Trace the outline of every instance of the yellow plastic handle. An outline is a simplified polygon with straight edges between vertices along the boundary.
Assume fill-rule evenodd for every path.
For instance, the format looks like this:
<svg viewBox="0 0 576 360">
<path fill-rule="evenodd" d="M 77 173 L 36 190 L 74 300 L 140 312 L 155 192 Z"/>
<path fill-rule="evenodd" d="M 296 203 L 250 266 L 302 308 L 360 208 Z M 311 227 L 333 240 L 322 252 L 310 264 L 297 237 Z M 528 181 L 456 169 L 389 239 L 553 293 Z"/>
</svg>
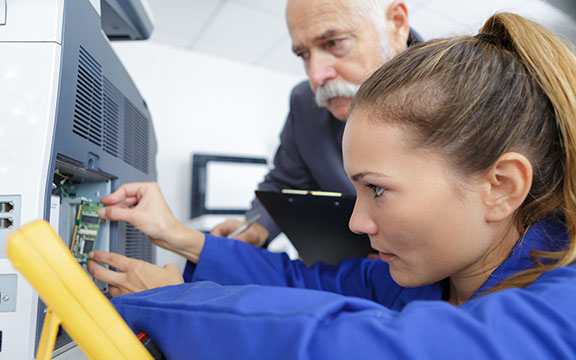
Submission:
<svg viewBox="0 0 576 360">
<path fill-rule="evenodd" d="M 140 342 L 108 300 L 90 279 L 58 236 L 46 221 L 37 220 L 20 227 L 7 236 L 6 252 L 14 267 L 19 270 L 35 289 L 53 314 L 47 317 L 38 354 L 43 356 L 52 352 L 54 344 L 52 337 L 60 322 L 70 336 L 90 359 L 106 360 L 113 359 L 152 359 L 151 355 Z"/>
</svg>

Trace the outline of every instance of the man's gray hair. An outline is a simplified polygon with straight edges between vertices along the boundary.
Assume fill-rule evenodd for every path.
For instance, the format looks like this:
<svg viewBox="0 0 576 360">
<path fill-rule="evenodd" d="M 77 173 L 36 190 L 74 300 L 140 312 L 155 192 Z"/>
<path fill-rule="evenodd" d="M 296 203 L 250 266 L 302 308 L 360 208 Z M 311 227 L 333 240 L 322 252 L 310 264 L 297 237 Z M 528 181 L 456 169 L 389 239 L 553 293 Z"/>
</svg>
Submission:
<svg viewBox="0 0 576 360">
<path fill-rule="evenodd" d="M 394 0 L 351 0 L 356 3 L 355 9 L 360 12 L 358 15 L 371 20 L 379 35 L 382 57 L 384 61 L 387 61 L 394 56 L 394 52 L 391 46 L 389 37 L 386 29 L 387 23 L 386 12 Z"/>
</svg>

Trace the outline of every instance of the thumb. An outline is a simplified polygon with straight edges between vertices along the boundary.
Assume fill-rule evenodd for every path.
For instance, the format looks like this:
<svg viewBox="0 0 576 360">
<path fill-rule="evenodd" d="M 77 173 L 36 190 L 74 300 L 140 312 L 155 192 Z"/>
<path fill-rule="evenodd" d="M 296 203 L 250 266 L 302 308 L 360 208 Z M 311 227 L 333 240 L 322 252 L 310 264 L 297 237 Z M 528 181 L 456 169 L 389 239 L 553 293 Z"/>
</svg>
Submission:
<svg viewBox="0 0 576 360">
<path fill-rule="evenodd" d="M 180 269 L 175 265 L 173 264 L 167 264 L 164 266 L 164 270 L 165 269 L 171 273 L 180 275 L 181 273 Z"/>
<path fill-rule="evenodd" d="M 216 236 L 220 236 L 222 237 L 227 235 L 233 231 L 229 229 L 232 227 L 229 223 L 225 222 L 214 227 L 210 232 L 210 234 Z"/>
<path fill-rule="evenodd" d="M 99 216 L 103 219 L 117 221 L 122 221 L 131 222 L 133 215 L 133 210 L 129 208 L 124 208 L 111 206 L 101 208 L 98 212 Z"/>
<path fill-rule="evenodd" d="M 221 226 L 217 226 L 210 230 L 210 234 L 216 236 L 224 236 L 223 231 Z"/>
</svg>

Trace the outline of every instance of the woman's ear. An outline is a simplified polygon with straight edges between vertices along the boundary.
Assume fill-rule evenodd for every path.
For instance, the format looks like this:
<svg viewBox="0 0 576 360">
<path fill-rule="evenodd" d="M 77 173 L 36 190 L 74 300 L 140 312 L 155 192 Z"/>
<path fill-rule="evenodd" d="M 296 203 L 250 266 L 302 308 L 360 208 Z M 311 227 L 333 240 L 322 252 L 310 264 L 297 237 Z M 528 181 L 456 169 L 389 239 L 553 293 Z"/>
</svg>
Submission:
<svg viewBox="0 0 576 360">
<path fill-rule="evenodd" d="M 486 174 L 485 179 L 488 185 L 484 197 L 484 204 L 486 208 L 486 221 L 491 222 L 495 222 L 500 221 L 512 215 L 521 205 L 527 197 L 532 184 L 533 170 L 531 163 L 524 155 L 514 152 L 502 154 Z"/>
</svg>

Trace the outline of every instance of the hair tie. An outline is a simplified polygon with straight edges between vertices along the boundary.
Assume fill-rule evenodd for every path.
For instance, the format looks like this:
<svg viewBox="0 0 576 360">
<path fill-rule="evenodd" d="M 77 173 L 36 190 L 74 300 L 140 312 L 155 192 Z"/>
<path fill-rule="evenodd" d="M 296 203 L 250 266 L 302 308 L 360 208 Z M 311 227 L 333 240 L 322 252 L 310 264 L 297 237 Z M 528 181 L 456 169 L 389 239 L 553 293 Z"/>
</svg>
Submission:
<svg viewBox="0 0 576 360">
<path fill-rule="evenodd" d="M 512 51 L 513 49 L 511 42 L 507 39 L 504 39 L 491 34 L 481 33 L 476 34 L 474 37 L 480 40 L 506 50 Z"/>
<path fill-rule="evenodd" d="M 490 34 L 482 33 L 478 33 L 478 34 L 474 36 L 476 38 L 480 40 L 491 44 L 496 46 L 500 46 L 501 44 L 500 40 L 495 36 Z"/>
</svg>

